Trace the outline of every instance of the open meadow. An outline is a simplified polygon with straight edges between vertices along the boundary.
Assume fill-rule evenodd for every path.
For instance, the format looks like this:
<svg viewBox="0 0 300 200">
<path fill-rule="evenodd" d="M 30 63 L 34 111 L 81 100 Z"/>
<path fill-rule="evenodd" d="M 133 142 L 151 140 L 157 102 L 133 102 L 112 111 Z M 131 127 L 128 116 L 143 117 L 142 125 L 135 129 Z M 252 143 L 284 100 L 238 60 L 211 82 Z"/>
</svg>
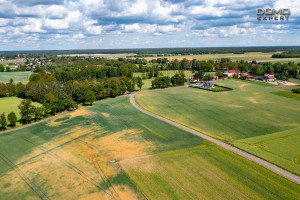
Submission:
<svg viewBox="0 0 300 200">
<path fill-rule="evenodd" d="M 93 106 L 82 107 L 52 120 L 6 134 L 0 136 L 0 196 L 4 199 L 101 199 L 176 199 L 180 198 L 191 199 L 254 199 L 300 199 L 300 190 L 299 186 L 245 159 L 200 138 L 145 114 L 132 107 L 127 96 L 93 104 Z"/>
<path fill-rule="evenodd" d="M 23 100 L 22 98 L 14 97 L 1 97 L 0 100 L 0 113 L 6 112 L 5 113 L 6 117 L 10 112 L 14 112 L 16 115 L 18 120 L 19 120 L 21 116 L 20 115 L 20 111 L 18 107 L 18 106 L 21 102 Z M 33 102 L 33 105 L 36 106 L 41 106 L 41 104 L 36 102 Z M 17 121 L 16 126 L 21 126 L 21 123 Z M 10 127 L 7 128 L 10 129 Z"/>
<path fill-rule="evenodd" d="M 233 88 L 235 90 L 218 93 L 192 88 L 177 88 L 166 90 L 162 90 L 145 93 L 136 94 L 136 102 L 145 109 L 159 115 L 223 141 L 227 142 L 247 151 L 296 174 L 300 175 L 300 149 L 298 145 L 300 141 L 299 121 L 300 117 L 300 101 L 273 94 L 284 91 L 283 87 L 279 86 L 272 86 L 253 84 L 246 81 L 227 80 L 216 82 L 221 85 Z"/>
<path fill-rule="evenodd" d="M 143 90 L 151 89 L 152 85 L 152 80 L 154 80 L 154 77 L 150 79 L 143 79 L 144 86 L 143 84 L 142 89 Z M 180 71 L 170 70 L 166 71 L 159 71 L 164 75 L 162 76 L 167 76 L 171 77 L 175 75 L 176 73 L 180 73 Z M 192 71 L 188 70 L 185 70 L 184 72 L 186 79 L 188 79 L 193 75 Z M 138 72 L 139 73 L 133 73 L 133 76 L 136 77 L 142 77 L 142 73 Z M 135 88 L 139 89 L 138 87 Z M 145 74 L 146 76 L 146 73 Z"/>
<path fill-rule="evenodd" d="M 0 82 L 4 83 L 8 83 L 11 78 L 13 79 L 15 83 L 21 82 L 23 83 L 27 83 L 29 80 L 29 78 L 32 73 L 33 72 L 29 72 L 28 71 L 24 72 L 0 72 Z"/>
</svg>

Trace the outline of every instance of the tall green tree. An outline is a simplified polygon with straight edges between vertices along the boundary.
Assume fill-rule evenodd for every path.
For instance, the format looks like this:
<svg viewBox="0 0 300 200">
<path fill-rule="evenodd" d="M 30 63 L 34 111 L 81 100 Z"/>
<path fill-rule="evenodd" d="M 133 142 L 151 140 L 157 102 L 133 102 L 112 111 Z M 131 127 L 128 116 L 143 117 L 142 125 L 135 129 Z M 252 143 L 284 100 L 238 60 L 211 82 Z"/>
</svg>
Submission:
<svg viewBox="0 0 300 200">
<path fill-rule="evenodd" d="M 32 118 L 34 114 L 34 109 L 35 111 L 33 104 L 32 106 L 32 101 L 29 99 L 25 99 L 21 101 L 20 105 L 18 105 L 18 107 L 20 110 L 21 119 L 26 120 L 24 121 L 28 124 Z"/>
<path fill-rule="evenodd" d="M 144 84 L 141 77 L 137 77 L 137 81 L 136 79 L 137 83 L 137 85 L 140 89 L 141 91 L 141 89 Z"/>
<path fill-rule="evenodd" d="M 11 126 L 13 127 L 17 126 L 16 125 L 17 118 L 15 113 L 13 112 L 12 112 L 8 114 L 8 121 L 9 121 Z"/>
<path fill-rule="evenodd" d="M 2 129 L 2 131 L 6 129 L 7 123 L 6 117 L 4 111 L 0 116 L 0 125 Z"/>
<path fill-rule="evenodd" d="M 39 119 L 41 119 L 43 117 L 44 109 L 43 107 L 35 107 L 34 105 L 34 117 L 36 121 Z"/>
<path fill-rule="evenodd" d="M 85 102 L 83 103 L 90 103 L 88 104 L 92 105 L 96 98 L 95 99 L 95 94 L 92 90 L 88 90 L 90 91 L 85 92 L 84 97 Z"/>
</svg>

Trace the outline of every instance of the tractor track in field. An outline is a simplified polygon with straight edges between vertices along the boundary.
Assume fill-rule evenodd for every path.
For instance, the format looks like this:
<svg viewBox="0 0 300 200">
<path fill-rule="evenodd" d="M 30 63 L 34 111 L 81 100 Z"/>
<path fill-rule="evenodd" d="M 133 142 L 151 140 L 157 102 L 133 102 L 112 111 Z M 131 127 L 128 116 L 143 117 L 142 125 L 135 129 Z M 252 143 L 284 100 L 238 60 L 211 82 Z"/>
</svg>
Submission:
<svg viewBox="0 0 300 200">
<path fill-rule="evenodd" d="M 99 152 L 97 152 L 97 148 L 93 145 L 90 144 L 85 141 L 81 140 L 79 140 L 79 141 L 87 146 L 92 149 L 93 149 L 94 153 L 94 155 L 92 159 L 93 164 L 97 172 L 102 180 L 106 183 L 107 187 L 113 197 L 115 192 L 115 195 L 116 193 L 117 199 L 121 199 L 119 195 L 115 189 L 113 185 L 109 180 L 109 179 L 105 174 L 99 163 L 97 159 L 99 155 Z M 110 187 L 112 188 L 112 192 L 111 190 Z"/>
<path fill-rule="evenodd" d="M 182 125 L 175 122 L 162 117 L 148 111 L 142 108 L 136 103 L 134 98 L 137 93 L 134 93 L 130 95 L 130 102 L 134 108 L 135 107 L 138 110 L 150 116 L 165 122 L 183 130 L 191 133 L 195 135 L 211 142 L 236 154 L 245 158 L 269 170 L 293 182 L 299 185 L 300 185 L 300 177 L 285 170 L 272 164 L 253 155 L 234 147 L 226 143 L 225 143 L 199 132 Z"/>
<path fill-rule="evenodd" d="M 20 176 L 25 183 L 42 199 L 45 199 L 50 200 L 50 199 L 46 194 L 46 193 L 41 190 L 40 187 L 30 180 L 30 178 L 16 165 L 9 159 L 4 155 L 1 152 L 0 154 L 0 158 L 4 161 L 16 172 L 17 172 L 18 176 Z"/>
<path fill-rule="evenodd" d="M 64 159 L 60 157 L 46 149 L 37 144 L 25 137 L 22 137 L 24 140 L 32 144 L 38 148 L 39 148 L 43 151 L 47 152 L 49 155 L 57 160 L 61 163 L 69 168 L 79 175 L 84 179 L 102 191 L 106 194 L 112 199 L 118 199 L 114 197 L 113 194 L 111 194 L 105 191 L 105 189 L 100 186 L 97 182 L 86 174 L 86 173 Z"/>
</svg>

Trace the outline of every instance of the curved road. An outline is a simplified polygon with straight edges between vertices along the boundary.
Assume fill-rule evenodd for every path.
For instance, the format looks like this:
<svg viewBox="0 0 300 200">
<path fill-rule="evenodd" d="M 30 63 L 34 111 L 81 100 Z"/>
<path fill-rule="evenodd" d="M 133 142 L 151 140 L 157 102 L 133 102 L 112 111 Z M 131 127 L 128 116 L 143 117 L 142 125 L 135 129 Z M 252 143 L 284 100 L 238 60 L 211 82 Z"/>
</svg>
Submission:
<svg viewBox="0 0 300 200">
<path fill-rule="evenodd" d="M 283 177 L 284 177 L 300 185 L 300 177 L 280 168 L 268 162 L 250 154 L 243 151 L 225 143 L 208 136 L 201 133 L 169 120 L 154 114 L 150 112 L 143 109 L 137 105 L 134 99 L 134 97 L 136 93 L 130 95 L 130 102 L 135 108 L 144 113 L 158 119 L 177 127 L 183 130 L 191 133 L 202 138 L 214 143 L 224 148 L 241 156 L 250 160 L 259 165 L 263 166 L 263 167 L 272 171 Z"/>
</svg>

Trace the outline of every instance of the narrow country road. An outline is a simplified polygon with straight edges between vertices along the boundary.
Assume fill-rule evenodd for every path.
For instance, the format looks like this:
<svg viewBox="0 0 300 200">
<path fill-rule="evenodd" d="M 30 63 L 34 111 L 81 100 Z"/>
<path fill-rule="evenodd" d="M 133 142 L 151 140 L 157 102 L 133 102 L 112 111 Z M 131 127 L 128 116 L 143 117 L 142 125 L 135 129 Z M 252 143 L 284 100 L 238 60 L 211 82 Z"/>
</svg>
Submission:
<svg viewBox="0 0 300 200">
<path fill-rule="evenodd" d="M 136 93 L 130 95 L 130 102 L 135 108 L 144 113 L 158 119 L 177 127 L 183 130 L 191 133 L 202 138 L 214 143 L 224 148 L 241 156 L 250 160 L 259 165 L 263 166 L 263 167 L 272 171 L 283 177 L 284 177 L 300 185 L 300 177 L 280 168 L 268 162 L 250 154 L 243 151 L 225 143 L 208 136 L 201 133 L 169 120 L 154 114 L 150 112 L 143 109 L 136 104 L 134 97 Z"/>
</svg>

